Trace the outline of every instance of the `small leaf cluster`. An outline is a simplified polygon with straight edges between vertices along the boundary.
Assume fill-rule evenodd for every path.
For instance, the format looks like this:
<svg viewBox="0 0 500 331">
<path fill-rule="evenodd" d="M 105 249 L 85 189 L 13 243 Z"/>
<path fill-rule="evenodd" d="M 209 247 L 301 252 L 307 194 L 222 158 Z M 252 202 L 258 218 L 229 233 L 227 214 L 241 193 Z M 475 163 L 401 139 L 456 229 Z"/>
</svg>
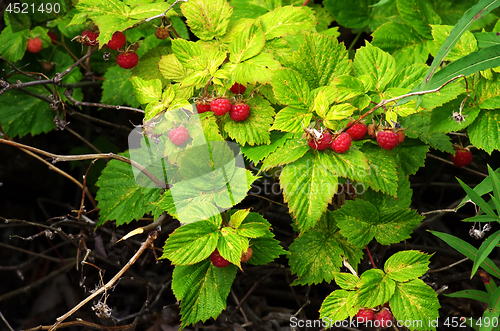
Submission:
<svg viewBox="0 0 500 331">
<path fill-rule="evenodd" d="M 401 321 L 422 321 L 412 325 L 421 325 L 414 328 L 414 330 L 429 330 L 428 321 L 438 317 L 437 309 L 439 305 L 436 292 L 428 285 L 418 278 L 424 275 L 428 268 L 430 256 L 420 252 L 410 250 L 393 254 L 384 264 L 384 270 L 372 269 L 365 271 L 360 277 L 347 273 L 335 273 L 335 281 L 342 289 L 333 291 L 324 301 L 320 310 L 320 318 L 337 321 L 352 317 L 362 308 L 376 308 L 388 304 L 396 320 Z"/>
<path fill-rule="evenodd" d="M 253 253 L 248 263 L 254 265 L 262 265 L 271 262 L 278 257 L 286 253 L 270 231 L 270 224 L 260 214 L 251 212 L 247 210 L 240 210 L 216 215 L 206 220 L 184 225 L 175 230 L 166 241 L 161 259 L 169 259 L 175 266 L 173 277 L 172 288 L 177 300 L 181 300 L 182 327 L 200 321 L 204 321 L 211 317 L 216 318 L 225 307 L 225 302 L 238 268 L 242 268 L 240 261 L 243 253 L 251 246 Z M 220 255 L 231 263 L 228 267 L 218 268 L 210 263 L 209 256 L 216 248 Z M 222 216 L 230 217 L 228 222 L 223 221 Z"/>
</svg>

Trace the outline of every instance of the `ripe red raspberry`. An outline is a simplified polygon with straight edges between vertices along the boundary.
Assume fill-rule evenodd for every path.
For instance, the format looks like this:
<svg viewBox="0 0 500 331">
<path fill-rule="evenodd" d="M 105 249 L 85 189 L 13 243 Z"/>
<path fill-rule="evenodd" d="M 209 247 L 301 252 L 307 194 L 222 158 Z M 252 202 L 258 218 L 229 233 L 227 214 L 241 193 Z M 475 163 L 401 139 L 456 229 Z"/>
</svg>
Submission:
<svg viewBox="0 0 500 331">
<path fill-rule="evenodd" d="M 351 136 L 352 140 L 359 140 L 363 139 L 367 131 L 367 127 L 365 124 L 361 123 L 357 123 L 350 127 L 346 132 Z"/>
<path fill-rule="evenodd" d="M 238 83 L 234 83 L 234 84 L 230 89 L 231 92 L 235 94 L 241 94 L 245 92 L 246 88 L 244 85 Z"/>
<path fill-rule="evenodd" d="M 374 316 L 374 326 L 384 328 L 390 327 L 392 324 L 393 316 L 389 309 L 384 308 L 376 314 Z"/>
<path fill-rule="evenodd" d="M 245 263 L 251 259 L 253 252 L 252 248 L 249 247 L 246 252 L 242 253 L 241 259 L 241 263 Z"/>
<path fill-rule="evenodd" d="M 57 36 L 54 32 L 50 31 L 47 33 L 51 40 L 51 44 L 54 45 L 57 43 Z"/>
<path fill-rule="evenodd" d="M 381 131 L 377 133 L 377 141 L 382 148 L 385 149 L 391 150 L 396 147 L 399 143 L 399 138 L 398 134 L 390 130 L 385 130 L 387 131 Z"/>
<path fill-rule="evenodd" d="M 322 136 L 318 139 L 312 139 L 308 141 L 308 144 L 310 148 L 318 150 L 322 150 L 326 149 L 330 146 L 331 142 L 331 134 L 328 132 L 323 132 Z"/>
<path fill-rule="evenodd" d="M 168 136 L 171 142 L 178 146 L 181 146 L 190 138 L 188 130 L 184 127 L 180 126 L 175 129 L 171 130 L 168 134 Z"/>
<path fill-rule="evenodd" d="M 167 39 L 169 36 L 169 31 L 167 27 L 158 27 L 157 29 L 156 27 L 155 36 L 159 39 Z"/>
<path fill-rule="evenodd" d="M 211 109 L 210 104 L 200 103 L 198 104 L 197 105 L 197 112 L 201 114 L 202 113 L 209 111 L 211 111 Z"/>
<path fill-rule="evenodd" d="M 217 249 L 215 249 L 215 251 L 210 255 L 210 259 L 213 265 L 217 267 L 222 268 L 227 267 L 230 263 L 230 262 L 222 257 Z"/>
<path fill-rule="evenodd" d="M 355 317 L 357 322 L 360 323 L 366 323 L 369 321 L 373 320 L 374 316 L 374 311 L 371 309 L 370 309 L 363 308 L 359 310 Z"/>
<path fill-rule="evenodd" d="M 216 99 L 212 101 L 211 100 L 210 106 L 215 115 L 220 116 L 224 115 L 225 114 L 231 110 L 231 103 L 229 99 L 219 98 L 221 99 Z"/>
<path fill-rule="evenodd" d="M 459 149 L 455 149 L 455 156 L 451 155 L 451 159 L 455 166 L 461 167 L 465 166 L 471 163 L 473 158 L 473 156 L 471 152 L 467 149 L 461 148 L 457 148 Z"/>
<path fill-rule="evenodd" d="M 230 118 L 235 121 L 243 121 L 247 119 L 250 113 L 250 107 L 246 104 L 242 103 L 240 104 L 236 104 L 231 106 L 230 114 Z"/>
<path fill-rule="evenodd" d="M 399 143 L 403 143 L 405 139 L 405 135 L 404 131 L 400 129 L 400 130 L 397 131 L 397 132 Z"/>
<path fill-rule="evenodd" d="M 85 38 L 83 43 L 88 46 L 94 46 L 98 44 L 98 41 L 96 40 L 99 35 L 99 32 L 95 32 L 88 30 L 84 30 L 81 35 L 83 37 L 85 37 L 86 36 L 87 38 Z"/>
<path fill-rule="evenodd" d="M 127 53 L 122 53 L 118 54 L 117 59 L 117 64 L 121 67 L 125 69 L 130 69 L 136 66 L 139 58 L 137 54 L 133 52 L 125 52 Z"/>
<path fill-rule="evenodd" d="M 40 40 L 41 39 L 37 37 L 35 38 L 28 38 L 27 43 L 27 50 L 32 53 L 37 53 L 41 51 L 42 47 L 42 41 Z"/>
<path fill-rule="evenodd" d="M 331 146 L 334 151 L 338 153 L 342 153 L 346 152 L 350 149 L 352 140 L 349 134 L 345 132 L 343 132 L 332 142 Z"/>
<path fill-rule="evenodd" d="M 108 47 L 114 50 L 117 50 L 122 47 L 126 44 L 126 38 L 124 34 L 122 32 L 118 31 L 114 33 L 111 39 L 108 43 Z"/>
</svg>

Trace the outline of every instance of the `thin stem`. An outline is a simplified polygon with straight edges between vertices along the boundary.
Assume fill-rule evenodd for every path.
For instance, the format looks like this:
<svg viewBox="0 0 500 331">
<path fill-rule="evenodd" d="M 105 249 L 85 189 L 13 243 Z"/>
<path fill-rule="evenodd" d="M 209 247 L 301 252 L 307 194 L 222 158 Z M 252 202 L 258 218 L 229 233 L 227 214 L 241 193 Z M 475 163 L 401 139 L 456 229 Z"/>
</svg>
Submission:
<svg viewBox="0 0 500 331">
<path fill-rule="evenodd" d="M 10 84 L 5 81 L 4 85 L 3 83 L 4 88 L 0 92 L 0 96 L 7 91 L 13 89 L 23 88 L 23 87 L 39 85 L 54 84 L 59 85 L 63 77 L 68 74 L 77 66 L 88 58 L 92 55 L 95 48 L 89 50 L 89 52 L 61 73 L 59 73 L 51 79 L 45 80 L 37 80 L 24 83 Z"/>
<path fill-rule="evenodd" d="M 145 175 L 153 181 L 157 187 L 161 188 L 165 188 L 165 183 L 161 181 L 157 178 L 147 169 L 138 163 L 123 156 L 112 153 L 96 154 L 70 155 L 59 155 L 48 152 L 29 146 L 12 141 L 3 139 L 0 139 L 0 143 L 2 143 L 24 149 L 32 151 L 36 153 L 44 155 L 53 159 L 53 163 L 61 161 L 77 161 L 82 160 L 105 159 L 113 159 L 121 161 L 129 164 L 135 167 L 141 171 Z M 83 189 L 83 186 L 80 187 Z"/>
<path fill-rule="evenodd" d="M 351 51 L 361 36 L 362 35 L 362 31 L 360 32 L 359 32 L 351 43 L 347 51 L 347 52 Z"/>
<path fill-rule="evenodd" d="M 187 2 L 190 0 L 177 0 L 163 13 L 146 19 L 145 22 L 148 22 L 158 18 L 160 18 L 166 15 L 167 12 L 171 9 L 178 3 L 182 1 L 183 2 Z"/>
<path fill-rule="evenodd" d="M 372 108 L 367 112 L 361 116 L 356 120 L 350 123 L 345 127 L 343 131 L 347 130 L 351 126 L 359 122 L 373 112 L 379 108 L 383 107 L 388 104 L 405 98 L 415 96 L 422 95 L 439 92 L 443 88 L 450 83 L 462 77 L 466 80 L 465 75 L 459 75 L 452 78 L 446 82 L 442 85 L 435 89 L 423 91 L 416 92 L 412 92 L 404 95 L 399 96 L 389 99 L 385 99 Z"/>
<path fill-rule="evenodd" d="M 441 161 L 442 162 L 452 165 L 454 165 L 452 161 L 447 160 L 437 156 L 427 153 L 426 155 L 431 158 L 433 158 Z M 470 172 L 485 178 L 489 176 L 487 175 L 482 173 L 466 167 L 460 167 L 463 169 Z"/>
<path fill-rule="evenodd" d="M 144 242 L 136 253 L 118 273 L 107 283 L 98 290 L 92 293 L 90 296 L 83 300 L 72 309 L 65 314 L 58 318 L 56 323 L 48 331 L 54 331 L 61 323 L 75 312 L 84 305 L 103 292 L 108 290 L 112 288 L 113 284 L 121 277 L 137 260 L 148 247 L 150 247 L 157 236 L 158 231 L 152 231 L 148 236 L 147 240 Z"/>
<path fill-rule="evenodd" d="M 377 269 L 377 267 L 372 257 L 369 249 L 367 245 L 365 245 L 367 253 L 374 269 Z"/>
<path fill-rule="evenodd" d="M 86 106 L 95 107 L 108 108 L 120 110 L 122 109 L 127 110 L 131 110 L 142 113 L 146 113 L 145 112 L 144 110 L 131 107 L 116 105 L 109 105 L 100 103 L 88 102 L 81 102 L 73 98 L 69 92 L 69 90 L 68 90 L 63 94 L 76 106 Z"/>
<path fill-rule="evenodd" d="M 457 210 L 455 209 L 438 209 L 440 210 L 435 210 L 426 212 L 422 212 L 421 215 L 421 216 L 425 216 L 431 214 L 442 213 L 451 212 L 455 212 L 456 214 Z"/>
</svg>

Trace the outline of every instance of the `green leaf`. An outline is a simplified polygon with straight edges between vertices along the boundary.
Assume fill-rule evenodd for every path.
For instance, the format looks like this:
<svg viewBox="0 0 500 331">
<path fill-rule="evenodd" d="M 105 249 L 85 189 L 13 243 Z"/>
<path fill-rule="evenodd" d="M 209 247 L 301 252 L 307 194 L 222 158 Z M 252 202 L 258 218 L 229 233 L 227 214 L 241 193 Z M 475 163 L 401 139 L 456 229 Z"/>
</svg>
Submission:
<svg viewBox="0 0 500 331">
<path fill-rule="evenodd" d="M 423 136 L 423 135 L 419 137 L 423 142 L 427 144 L 431 147 L 438 150 L 448 153 L 452 154 L 454 151 L 453 145 L 449 136 L 443 133 L 438 132 L 434 132 L 426 136 Z"/>
<path fill-rule="evenodd" d="M 341 0 L 325 0 L 323 4 L 328 11 L 334 16 L 339 25 L 349 28 L 356 29 L 365 27 L 370 23 L 373 10 L 370 6 L 374 2 L 370 0 L 356 0 L 348 2 Z"/>
<path fill-rule="evenodd" d="M 402 18 L 411 25 L 414 27 L 417 32 L 427 39 L 431 39 L 431 29 L 430 24 L 441 24 L 441 19 L 428 4 L 423 1 L 413 0 L 397 0 L 397 4 L 398 10 Z"/>
<path fill-rule="evenodd" d="M 111 39 L 114 32 L 119 31 L 123 31 L 147 18 L 160 14 L 166 11 L 170 5 L 166 2 L 152 3 L 137 3 L 129 5 L 121 1 L 115 0 L 81 0 L 75 7 L 82 13 L 86 13 L 99 28 L 100 33 L 97 39 L 101 49 Z M 75 16 L 71 24 L 82 24 L 83 15 Z M 176 15 L 175 11 L 169 11 L 166 16 Z"/>
<path fill-rule="evenodd" d="M 308 126 L 312 118 L 313 114 L 307 109 L 303 109 L 291 107 L 285 107 L 279 111 L 275 118 L 273 126 L 272 125 L 271 130 L 281 130 L 281 131 L 298 133 L 304 131 L 304 128 Z"/>
<path fill-rule="evenodd" d="M 226 306 L 226 301 L 232 284 L 236 275 L 237 267 L 233 265 L 223 268 L 215 267 L 208 259 L 195 265 L 185 266 L 176 266 L 173 273 L 172 288 L 175 295 L 176 299 L 181 301 L 181 329 L 190 324 L 194 324 L 200 321 L 205 321 L 210 318 L 217 318 L 222 311 Z"/>
<path fill-rule="evenodd" d="M 349 76 L 342 76 L 338 77 L 335 77 L 330 86 L 326 87 L 320 87 L 319 90 L 324 92 L 327 96 L 330 103 L 336 102 L 337 103 L 342 103 L 354 98 L 358 96 L 364 95 L 365 89 L 363 82 L 359 79 L 355 77 Z"/>
<path fill-rule="evenodd" d="M 368 201 L 358 200 L 347 201 L 346 204 L 334 212 L 335 217 L 342 234 L 355 246 L 361 247 L 367 244 L 375 237 L 378 242 L 384 245 L 399 242 L 410 237 L 413 228 L 421 222 L 422 218 L 415 211 L 407 209 L 398 209 L 387 212 L 381 211 L 380 214 L 376 207 Z"/>
<path fill-rule="evenodd" d="M 397 282 L 404 282 L 423 276 L 427 271 L 431 256 L 418 251 L 410 250 L 398 252 L 388 258 L 384 265 L 384 269 L 388 277 Z"/>
<path fill-rule="evenodd" d="M 425 331 L 430 330 L 435 330 L 436 328 L 429 325 L 429 321 L 436 320 L 439 316 L 438 310 L 440 307 L 436 292 L 429 286 L 419 279 L 415 279 L 402 283 L 396 283 L 396 287 L 393 295 L 389 302 L 391 310 L 396 320 L 405 321 L 412 321 L 412 329 Z"/>
<path fill-rule="evenodd" d="M 238 234 L 245 237 L 252 238 L 256 238 L 261 237 L 265 235 L 269 232 L 269 228 L 267 225 L 260 223 L 255 222 L 251 223 L 246 223 L 239 228 L 237 230 Z"/>
<path fill-rule="evenodd" d="M 367 44 L 368 45 L 357 50 L 353 65 L 354 72 L 357 77 L 365 75 L 370 79 L 371 85 L 375 87 L 377 91 L 383 91 L 388 83 L 392 80 L 396 73 L 396 64 L 394 58 L 389 54 L 374 46 Z"/>
<path fill-rule="evenodd" d="M 232 0 L 231 4 L 233 7 L 234 12 L 232 17 L 232 21 L 238 22 L 241 18 L 257 18 L 262 15 L 272 10 L 276 7 L 283 5 L 281 0 L 260 1 L 248 0 Z"/>
<path fill-rule="evenodd" d="M 290 133 L 286 133 L 275 131 L 270 131 L 270 139 L 271 143 L 268 145 L 251 146 L 247 145 L 241 147 L 242 152 L 245 156 L 249 160 L 256 164 L 264 158 L 268 156 L 272 153 L 278 148 L 282 147 L 288 139 L 294 136 Z"/>
<path fill-rule="evenodd" d="M 427 46 L 427 39 L 423 37 L 411 26 L 407 24 L 403 24 L 395 22 L 387 22 L 375 30 L 372 35 L 373 37 L 373 45 L 382 49 L 392 54 L 396 61 L 397 70 L 404 68 L 411 64 L 416 64 L 423 65 L 427 60 L 429 52 Z"/>
<path fill-rule="evenodd" d="M 26 94 L 18 90 L 10 90 L 0 96 L 1 107 L 0 116 L 0 122 L 7 136 L 13 138 L 17 136 L 22 137 L 29 133 L 33 136 L 42 133 L 46 133 L 56 128 L 53 122 L 55 115 L 46 102 L 38 98 L 30 97 Z M 41 95 L 48 92 L 40 85 L 38 86 L 26 87 L 26 90 Z"/>
<path fill-rule="evenodd" d="M 323 91 L 321 91 L 315 96 L 314 101 L 313 109 L 321 118 L 325 118 L 330 103 L 328 101 Z"/>
<path fill-rule="evenodd" d="M 341 104 L 333 105 L 328 112 L 325 119 L 328 121 L 338 121 L 346 118 L 352 115 L 357 108 L 348 103 L 343 103 Z"/>
<path fill-rule="evenodd" d="M 487 165 L 488 169 L 488 173 L 492 183 L 492 188 L 493 194 L 492 199 L 494 202 L 497 209 L 497 214 L 500 215 L 500 209 L 499 207 L 500 203 L 499 198 L 500 200 L 500 176 L 497 175 L 490 166 L 491 165 Z"/>
<path fill-rule="evenodd" d="M 482 49 L 478 51 L 465 56 L 451 63 L 443 68 L 433 75 L 426 87 L 426 89 L 436 89 L 449 80 L 459 75 L 463 75 L 468 76 L 477 72 L 500 66 L 500 45 Z"/>
<path fill-rule="evenodd" d="M 475 147 L 483 149 L 490 154 L 495 150 L 500 150 L 500 110 L 496 109 L 492 110 L 481 111 L 479 115 L 474 122 L 470 125 L 469 129 L 470 141 Z"/>
<path fill-rule="evenodd" d="M 292 213 L 301 232 L 313 227 L 326 209 L 337 189 L 338 182 L 338 178 L 325 169 L 318 158 L 314 154 L 310 153 L 300 159 L 287 165 L 284 169 L 280 177 L 280 184 L 283 189 L 284 199 L 288 204 L 290 212 Z"/>
<path fill-rule="evenodd" d="M 477 4 L 470 8 L 463 16 L 454 27 L 446 41 L 441 47 L 434 58 L 432 63 L 428 70 L 419 90 L 432 89 L 436 87 L 431 87 L 431 83 L 434 81 L 437 88 L 449 79 L 438 79 L 433 76 L 436 70 L 441 64 L 441 63 L 458 41 L 463 33 L 480 17 L 483 17 L 500 5 L 500 1 L 496 0 L 480 0 Z M 468 70 L 458 70 L 468 67 L 463 58 L 461 63 L 457 65 L 455 60 L 455 68 L 453 67 L 447 70 L 443 69 L 445 72 L 440 74 L 443 76 L 449 71 L 452 77 L 456 76 L 460 74 L 469 75 L 477 71 L 486 69 L 478 69 L 483 66 L 478 66 L 477 63 L 489 58 L 476 56 L 478 57 L 468 63 L 471 64 L 476 63 L 476 65 L 471 68 L 472 72 Z M 487 67 L 491 62 L 486 61 Z M 493 67 L 499 66 L 498 64 L 490 66 Z M 451 74 L 451 72 L 455 72 L 455 74 Z"/>
<path fill-rule="evenodd" d="M 304 41 L 297 52 L 292 53 L 292 57 L 286 60 L 287 65 L 298 72 L 307 82 L 311 89 L 315 89 L 321 86 L 329 85 L 336 77 L 349 74 L 351 69 L 351 62 L 349 59 L 348 54 L 344 45 L 339 43 L 336 38 L 329 37 L 322 34 L 314 33 L 304 33 Z"/>
<path fill-rule="evenodd" d="M 130 70 L 125 70 L 116 65 L 107 70 L 104 76 L 105 79 L 102 86 L 103 91 L 102 92 L 101 102 L 105 104 L 116 105 L 122 105 L 127 104 L 133 107 L 137 107 L 140 105 L 133 93 L 133 85 L 129 80 L 132 76 Z"/>
<path fill-rule="evenodd" d="M 283 7 L 279 7 L 259 17 L 259 20 L 267 40 L 288 35 L 294 35 L 304 31 L 313 31 L 316 25 L 316 21 L 311 8 L 304 6 L 297 7 L 291 6 L 285 6 Z"/>
<path fill-rule="evenodd" d="M 308 109 L 311 105 L 312 101 L 310 97 L 310 89 L 308 84 L 300 74 L 293 70 L 289 69 L 279 69 L 274 71 L 272 78 L 272 85 L 276 99 L 282 104 L 301 109 Z"/>
<path fill-rule="evenodd" d="M 241 32 L 237 38 L 235 38 L 229 46 L 230 57 L 230 61 L 234 63 L 238 63 L 244 61 L 253 57 L 259 54 L 264 47 L 265 43 L 265 38 L 264 34 L 260 25 L 250 24 L 243 30 Z"/>
<path fill-rule="evenodd" d="M 462 187 L 473 202 L 480 207 L 481 211 L 492 217 L 497 217 L 497 216 L 492 208 L 486 203 L 484 199 L 481 198 L 473 189 L 469 187 L 458 178 L 457 179 L 457 180 Z"/>
<path fill-rule="evenodd" d="M 135 67 L 130 70 L 133 76 L 137 76 L 147 81 L 158 79 L 161 80 L 163 86 L 167 85 L 169 82 L 162 74 L 159 70 L 159 62 L 164 56 L 168 56 L 171 51 L 169 47 L 163 46 L 155 47 L 149 50 L 143 55 L 140 57 L 140 61 L 141 65 Z M 173 54 L 172 57 L 176 60 L 175 56 Z M 182 68 L 181 64 L 178 66 Z"/>
<path fill-rule="evenodd" d="M 492 184 L 491 173 L 490 176 L 489 176 L 482 181 L 477 185 L 475 186 L 473 190 L 480 196 L 492 192 Z M 461 202 L 458 206 L 457 209 L 461 208 L 464 205 L 470 200 L 470 197 L 467 195 Z M 494 171 L 497 176 L 500 174 L 500 168 L 499 168 Z"/>
<path fill-rule="evenodd" d="M 398 179 L 396 168 L 396 163 L 390 151 L 380 149 L 379 146 L 374 146 L 371 144 L 364 144 L 360 150 L 367 159 L 369 168 L 368 173 L 364 173 L 361 175 L 365 175 L 365 179 L 361 180 L 364 183 L 368 185 L 376 191 L 380 191 L 393 196 L 397 190 L 397 183 Z"/>
<path fill-rule="evenodd" d="M 449 294 L 444 294 L 445 296 L 455 298 L 463 298 L 475 300 L 481 302 L 488 304 L 490 300 L 491 295 L 484 291 L 476 290 L 462 290 L 464 291 L 460 291 Z"/>
<path fill-rule="evenodd" d="M 264 219 L 261 214 L 251 212 L 242 223 L 241 228 L 245 228 L 247 224 L 252 224 L 251 228 L 255 228 L 254 224 L 259 223 L 267 228 L 266 235 L 250 239 L 250 245 L 253 251 L 252 257 L 248 262 L 249 264 L 258 265 L 264 265 L 273 261 L 281 255 L 288 254 L 280 245 L 280 242 L 274 238 L 274 236 L 269 229 L 272 225 Z"/>
<path fill-rule="evenodd" d="M 483 261 L 493 250 L 497 245 L 500 240 L 500 231 L 496 231 L 496 232 L 490 235 L 481 245 L 477 252 L 476 256 L 471 273 L 471 280 L 474 275 Z"/>
<path fill-rule="evenodd" d="M 472 260 L 475 260 L 477 255 L 477 249 L 468 243 L 458 238 L 448 234 L 434 231 L 430 232 L 444 241 L 459 252 L 467 257 Z M 495 277 L 500 279 L 500 270 L 490 259 L 486 257 L 480 265 L 487 272 L 491 275 Z"/>
<path fill-rule="evenodd" d="M 223 227 L 220 232 L 219 240 L 217 244 L 217 248 L 221 256 L 233 264 L 237 266 L 241 269 L 241 259 L 242 253 L 247 251 L 249 243 L 247 238 L 244 237 L 237 233 L 233 228 L 229 227 Z"/>
<path fill-rule="evenodd" d="M 359 284 L 359 278 L 353 274 L 347 273 L 337 272 L 339 273 L 335 273 L 335 281 L 337 285 L 343 289 L 348 290 L 355 290 Z"/>
<path fill-rule="evenodd" d="M 181 6 L 182 13 L 186 17 L 188 25 L 193 33 L 201 40 L 211 40 L 214 38 L 220 38 L 225 34 L 233 11 L 231 6 L 224 0 L 191 0 L 188 2 L 184 2 Z"/>
<path fill-rule="evenodd" d="M 12 32 L 18 32 L 24 30 L 28 30 L 29 32 L 31 25 L 31 20 L 29 16 L 22 13 L 23 12 L 17 13 L 13 12 L 15 11 L 10 11 L 10 12 L 6 10 L 4 13 L 4 18 L 7 26 L 11 27 Z"/>
<path fill-rule="evenodd" d="M 334 212 L 334 216 L 337 222 L 343 236 L 347 238 L 352 244 L 358 247 L 361 247 L 369 243 L 373 238 L 377 230 L 375 226 L 378 222 L 379 218 L 379 213 L 375 206 L 369 202 L 358 199 L 356 200 L 346 201 L 346 204 Z"/>
<path fill-rule="evenodd" d="M 244 169 L 244 159 L 240 154 L 236 155 L 226 141 L 210 141 L 208 146 L 200 121 L 197 116 L 191 116 L 190 122 L 183 125 L 188 129 L 192 142 L 188 143 L 189 148 L 182 148 L 174 145 L 166 135 L 161 135 L 165 145 L 164 153 L 167 159 L 178 164 L 179 170 L 167 171 L 167 177 L 171 182 L 174 177 L 173 185 L 156 204 L 183 222 L 183 217 L 193 221 L 190 215 L 191 211 L 187 209 L 190 205 L 204 201 L 224 209 L 229 208 L 243 200 L 252 183 L 256 178 L 252 176 L 250 172 Z M 184 111 L 178 110 L 178 122 L 185 119 Z M 168 111 L 165 116 L 174 116 L 175 111 Z M 211 210 L 207 210 L 207 217 L 215 215 Z M 166 126 L 173 125 L 163 121 Z"/>
<path fill-rule="evenodd" d="M 458 112 L 462 99 L 458 98 L 437 108 L 432 111 L 431 117 L 431 121 L 429 129 L 430 132 L 442 132 L 446 133 L 454 131 L 458 131 L 462 130 L 470 125 L 476 119 L 480 112 L 480 108 L 473 106 L 467 106 L 463 108 L 462 113 L 465 117 L 465 120 L 460 123 L 454 120 L 453 119 L 453 112 Z"/>
<path fill-rule="evenodd" d="M 317 223 L 315 227 L 305 232 L 290 245 L 289 249 L 291 254 L 289 257 L 291 272 L 299 277 L 291 285 L 308 285 L 317 284 L 325 281 L 329 283 L 336 275 L 342 265 L 342 255 L 345 255 L 342 249 L 334 238 L 335 233 L 338 229 L 333 218 L 329 217 L 325 217 Z"/>
<path fill-rule="evenodd" d="M 321 306 L 320 311 L 320 317 L 322 320 L 324 319 L 336 321 L 343 320 L 349 317 L 348 308 L 349 310 L 348 303 L 352 302 L 353 292 L 348 291 L 344 290 L 334 290 L 330 295 L 326 297 Z"/>
<path fill-rule="evenodd" d="M 281 67 L 278 61 L 276 61 L 270 53 L 261 53 L 260 54 L 245 61 L 237 64 L 234 64 L 230 62 L 225 64 L 221 69 L 228 71 L 232 75 L 231 79 L 233 79 L 241 84 L 258 84 L 256 83 L 266 84 L 271 82 L 271 77 L 273 70 Z"/>
<path fill-rule="evenodd" d="M 194 71 L 191 69 L 185 69 L 182 64 L 177 58 L 175 54 L 163 55 L 158 63 L 159 72 L 163 75 L 164 78 L 174 80 L 172 81 L 180 82 L 190 75 Z"/>
<path fill-rule="evenodd" d="M 469 54 L 478 50 L 477 42 L 473 34 L 469 31 L 465 31 L 459 39 L 458 41 L 445 58 L 444 61 L 454 61 L 459 59 Z M 447 25 L 432 25 L 432 33 L 434 40 L 434 48 L 430 47 L 432 56 L 436 56 L 437 51 L 445 42 L 451 31 L 454 27 Z"/>
<path fill-rule="evenodd" d="M 334 175 L 359 181 L 362 181 L 369 170 L 365 156 L 358 150 L 352 148 L 344 153 L 338 153 L 327 151 L 317 154 L 320 161 L 324 167 L 326 169 Z"/>
<path fill-rule="evenodd" d="M 247 217 L 250 212 L 249 209 L 244 209 L 246 210 L 239 210 L 232 214 L 229 222 L 230 226 L 234 229 L 238 229 L 241 224 L 246 217 Z"/>
<path fill-rule="evenodd" d="M 146 81 L 139 77 L 134 76 L 129 80 L 132 84 L 134 89 L 134 93 L 137 99 L 141 104 L 145 104 L 151 102 L 156 102 L 161 99 L 162 93 L 162 82 L 158 79 Z"/>
<path fill-rule="evenodd" d="M 396 282 L 390 278 L 380 269 L 371 269 L 364 272 L 361 276 L 358 292 L 358 304 L 363 307 L 372 308 L 385 303 L 393 296 L 395 290 Z"/>
<path fill-rule="evenodd" d="M 222 64 L 226 57 L 226 53 L 218 51 L 214 48 L 204 49 L 201 44 L 178 38 L 172 41 L 172 49 L 178 60 L 185 68 L 189 68 L 198 71 L 205 71 L 206 74 L 214 72 Z"/>
<path fill-rule="evenodd" d="M 421 63 L 417 63 L 409 66 L 404 69 L 396 74 L 392 81 L 387 85 L 388 89 L 393 87 L 396 88 L 412 88 L 416 86 L 421 80 L 424 76 L 427 69 L 427 65 Z"/>
<path fill-rule="evenodd" d="M 0 35 L 0 55 L 11 62 L 15 62 L 19 60 L 23 57 L 26 50 L 27 40 L 29 34 L 29 30 L 24 30 L 17 32 L 13 32 L 11 27 L 7 26 Z M 7 12 L 4 12 L 5 16 L 7 16 Z M 6 20 L 7 23 L 7 17 Z"/>
<path fill-rule="evenodd" d="M 500 77 L 497 73 L 490 79 L 481 79 L 477 82 L 475 91 L 477 103 L 481 109 L 496 109 L 500 107 L 500 100 L 499 96 L 500 90 Z"/>
<path fill-rule="evenodd" d="M 277 148 L 275 152 L 274 152 L 264 159 L 262 166 L 262 170 L 266 170 L 272 168 L 276 166 L 287 164 L 295 161 L 299 159 L 310 150 L 309 146 L 305 144 L 303 140 L 297 140 L 301 138 L 295 134 L 291 139 L 287 140 L 283 146 Z"/>
<path fill-rule="evenodd" d="M 226 114 L 225 119 L 224 129 L 232 139 L 233 138 L 238 144 L 243 145 L 247 144 L 252 146 L 270 143 L 270 133 L 269 131 L 273 122 L 273 118 L 275 114 L 274 108 L 272 108 L 269 102 L 260 96 L 254 96 L 253 98 L 247 101 L 247 103 L 250 108 L 250 115 L 245 121 L 235 121 L 229 120 L 230 114 Z"/>
<path fill-rule="evenodd" d="M 148 188 L 139 186 L 136 181 L 131 164 L 116 160 L 110 160 L 102 172 L 96 184 L 99 188 L 96 197 L 100 211 L 99 225 L 111 220 L 116 220 L 117 225 L 129 224 L 132 220 L 141 218 L 148 213 L 153 212 L 158 216 L 160 214 L 150 202 L 157 201 L 161 193 L 161 189 L 157 188 Z M 120 155 L 129 157 L 129 153 L 127 152 Z"/>
<path fill-rule="evenodd" d="M 420 168 L 424 166 L 427 152 L 429 151 L 429 146 L 417 140 L 407 139 L 402 143 L 398 146 L 401 148 L 396 148 L 393 152 L 393 154 L 399 167 L 400 167 L 405 175 L 414 175 Z"/>
<path fill-rule="evenodd" d="M 174 265 L 192 265 L 200 262 L 210 256 L 217 246 L 219 235 L 218 227 L 210 221 L 201 221 L 196 223 L 187 224 L 176 229 L 168 238 L 163 248 L 163 254 L 160 259 L 168 258 Z"/>
<path fill-rule="evenodd" d="M 497 32 L 482 32 L 478 33 L 474 33 L 474 37 L 476 38 L 478 48 L 485 48 L 493 46 L 500 45 L 500 39 L 498 34 L 497 36 Z"/>
</svg>

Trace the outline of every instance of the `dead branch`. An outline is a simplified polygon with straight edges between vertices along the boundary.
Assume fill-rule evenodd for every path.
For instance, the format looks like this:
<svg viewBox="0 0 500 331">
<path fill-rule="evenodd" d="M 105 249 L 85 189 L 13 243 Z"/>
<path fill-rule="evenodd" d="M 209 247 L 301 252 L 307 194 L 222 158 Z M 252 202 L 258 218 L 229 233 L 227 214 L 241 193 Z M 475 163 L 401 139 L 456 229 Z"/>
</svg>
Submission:
<svg viewBox="0 0 500 331">
<path fill-rule="evenodd" d="M 52 331 L 58 328 L 61 323 L 84 305 L 97 296 L 102 293 L 110 289 L 113 285 L 137 260 L 148 247 L 152 246 L 153 241 L 157 238 L 157 231 L 150 232 L 146 241 L 144 242 L 136 253 L 127 263 L 109 282 L 93 293 L 88 297 L 82 301 L 72 309 L 61 317 L 57 318 L 57 322 L 48 330 Z"/>
</svg>

